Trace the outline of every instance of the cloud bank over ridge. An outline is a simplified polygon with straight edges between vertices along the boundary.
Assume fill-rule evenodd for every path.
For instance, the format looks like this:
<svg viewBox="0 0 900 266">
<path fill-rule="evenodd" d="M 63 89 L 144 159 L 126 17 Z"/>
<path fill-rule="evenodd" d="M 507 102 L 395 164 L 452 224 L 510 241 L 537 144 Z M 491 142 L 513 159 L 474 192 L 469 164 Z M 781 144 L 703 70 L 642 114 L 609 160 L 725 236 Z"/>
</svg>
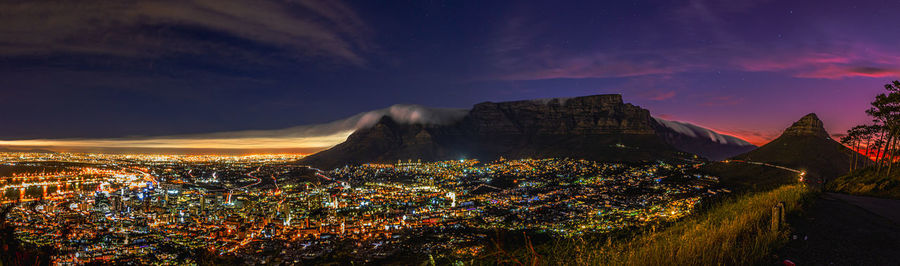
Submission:
<svg viewBox="0 0 900 266">
<path fill-rule="evenodd" d="M 402 124 L 421 124 L 440 125 L 452 123 L 462 119 L 470 109 L 456 108 L 434 108 L 409 104 L 398 104 L 386 108 L 360 113 L 347 118 L 321 124 L 305 125 L 273 130 L 252 130 L 183 135 L 93 139 L 42 139 L 20 140 L 0 140 L 0 146 L 30 147 L 45 148 L 64 151 L 106 151 L 110 149 L 123 151 L 146 150 L 208 150 L 283 151 L 311 153 L 326 149 L 345 141 L 350 134 L 359 129 L 371 127 L 383 117 L 389 117 Z M 715 143 L 743 146 L 754 146 L 745 140 L 686 122 L 672 121 L 653 117 L 657 122 L 681 134 L 696 138 L 708 138 Z"/>
<path fill-rule="evenodd" d="M 413 124 L 443 124 L 455 122 L 467 114 L 468 109 L 445 108 L 430 108 L 419 105 L 399 104 L 385 108 L 362 113 L 344 119 L 322 124 L 306 125 L 274 130 L 253 130 L 199 134 L 164 136 L 102 139 L 43 139 L 21 140 L 0 140 L 0 145 L 32 147 L 57 148 L 64 150 L 78 151 L 84 148 L 145 149 L 221 149 L 244 150 L 296 150 L 302 152 L 313 152 L 327 148 L 342 142 L 357 129 L 371 127 L 383 117 L 388 116 L 400 123 Z"/>
<path fill-rule="evenodd" d="M 733 136 L 722 134 L 712 130 L 686 122 L 676 121 L 672 121 L 654 117 L 655 120 L 662 125 L 671 129 L 681 134 L 696 138 L 709 138 L 711 141 L 722 144 L 727 144 L 741 146 L 754 146 L 754 145 L 742 139 Z"/>
</svg>

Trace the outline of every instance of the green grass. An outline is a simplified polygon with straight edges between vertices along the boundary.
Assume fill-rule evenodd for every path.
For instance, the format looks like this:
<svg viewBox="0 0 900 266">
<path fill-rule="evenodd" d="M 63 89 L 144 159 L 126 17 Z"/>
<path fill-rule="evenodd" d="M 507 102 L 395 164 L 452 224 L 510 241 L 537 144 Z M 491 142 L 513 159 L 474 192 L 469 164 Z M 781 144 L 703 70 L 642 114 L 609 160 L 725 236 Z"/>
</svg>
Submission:
<svg viewBox="0 0 900 266">
<path fill-rule="evenodd" d="M 810 190 L 800 185 L 787 185 L 770 191 L 748 194 L 732 198 L 713 206 L 701 214 L 676 223 L 665 229 L 648 231 L 638 235 L 617 240 L 594 240 L 580 239 L 558 240 L 541 247 L 529 248 L 513 253 L 500 252 L 497 261 L 513 264 L 540 265 L 544 264 L 565 265 L 730 265 L 766 264 L 771 257 L 772 252 L 786 242 L 788 234 L 787 228 L 777 231 L 770 230 L 772 209 L 778 202 L 785 202 L 786 214 L 800 210 L 802 204 L 813 198 Z"/>
<path fill-rule="evenodd" d="M 886 170 L 882 169 L 882 173 L 876 174 L 876 168 L 871 167 L 855 170 L 841 177 L 831 181 L 826 186 L 826 190 L 855 195 L 871 196 L 876 197 L 900 199 L 900 164 L 895 164 L 893 168 L 890 176 L 886 175 Z"/>
</svg>

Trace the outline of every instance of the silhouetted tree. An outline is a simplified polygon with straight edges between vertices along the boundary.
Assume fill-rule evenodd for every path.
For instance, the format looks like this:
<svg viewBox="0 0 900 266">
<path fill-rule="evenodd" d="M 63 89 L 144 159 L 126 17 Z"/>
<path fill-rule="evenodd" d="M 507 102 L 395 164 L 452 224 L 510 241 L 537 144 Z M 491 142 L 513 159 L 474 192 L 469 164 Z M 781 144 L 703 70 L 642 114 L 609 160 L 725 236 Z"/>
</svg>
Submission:
<svg viewBox="0 0 900 266">
<path fill-rule="evenodd" d="M 874 157 L 876 170 L 876 175 L 882 174 L 882 170 L 887 172 L 885 174 L 890 175 L 892 170 L 892 166 L 896 160 L 897 151 L 900 144 L 900 81 L 894 81 L 884 86 L 886 92 L 876 96 L 869 109 L 864 112 L 872 118 L 873 125 L 862 125 L 851 128 L 848 132 L 846 136 L 841 139 L 842 143 L 856 150 L 865 149 L 866 158 L 874 153 Z M 851 169 L 858 168 L 858 155 L 854 155 L 854 160 L 851 164 Z"/>
</svg>

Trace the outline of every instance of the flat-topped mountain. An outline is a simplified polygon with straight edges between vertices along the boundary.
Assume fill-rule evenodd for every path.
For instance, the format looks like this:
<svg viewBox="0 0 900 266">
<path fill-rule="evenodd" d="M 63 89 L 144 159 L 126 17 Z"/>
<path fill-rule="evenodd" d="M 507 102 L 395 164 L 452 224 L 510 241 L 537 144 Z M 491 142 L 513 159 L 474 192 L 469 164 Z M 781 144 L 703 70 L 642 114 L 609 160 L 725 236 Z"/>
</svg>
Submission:
<svg viewBox="0 0 900 266">
<path fill-rule="evenodd" d="M 375 162 L 394 162 L 398 160 L 419 159 L 427 161 L 472 158 L 491 160 L 501 157 L 512 158 L 532 158 L 565 157 L 607 161 L 643 161 L 675 158 L 686 156 L 666 141 L 662 132 L 671 133 L 671 129 L 657 122 L 646 109 L 624 102 L 620 94 L 503 102 L 487 102 L 476 104 L 465 116 L 453 123 L 437 124 L 400 124 L 389 116 L 383 116 L 374 126 L 357 130 L 346 141 L 331 148 L 302 159 L 301 163 L 323 168 L 331 168 L 351 164 Z M 702 136 L 699 141 L 711 141 Z"/>
<path fill-rule="evenodd" d="M 747 153 L 735 157 L 735 159 L 768 163 L 807 171 L 810 175 L 828 179 L 835 178 L 848 172 L 852 163 L 853 156 L 856 152 L 833 140 L 824 128 L 823 123 L 815 114 L 811 113 L 803 117 L 785 130 L 782 135 L 769 143 Z"/>
<path fill-rule="evenodd" d="M 476 104 L 462 122 L 464 126 L 473 129 L 477 134 L 486 135 L 530 134 L 547 135 L 569 135 L 578 134 L 582 135 L 601 134 L 628 134 L 647 135 L 655 133 L 649 111 L 623 102 L 621 95 L 596 95 L 567 99 L 563 98 L 506 102 L 497 103 L 489 102 Z"/>
</svg>

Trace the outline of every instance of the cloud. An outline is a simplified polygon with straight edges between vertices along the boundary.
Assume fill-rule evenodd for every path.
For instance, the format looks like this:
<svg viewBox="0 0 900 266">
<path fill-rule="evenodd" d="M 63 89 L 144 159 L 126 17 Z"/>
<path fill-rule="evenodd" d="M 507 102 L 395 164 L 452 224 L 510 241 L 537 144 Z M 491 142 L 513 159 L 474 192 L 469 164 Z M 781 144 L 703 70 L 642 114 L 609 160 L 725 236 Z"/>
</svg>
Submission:
<svg viewBox="0 0 900 266">
<path fill-rule="evenodd" d="M 652 92 L 651 96 L 649 98 L 650 100 L 659 101 L 667 100 L 675 97 L 677 92 L 673 91 L 668 91 L 666 92 Z"/>
<path fill-rule="evenodd" d="M 819 51 L 775 51 L 768 54 L 751 57 L 737 58 L 733 63 L 741 70 L 757 72 L 783 72 L 795 77 L 804 78 L 831 79 L 839 79 L 857 77 L 879 78 L 888 77 L 900 77 L 900 56 L 882 49 L 861 44 L 857 43 L 854 44 L 834 44 Z"/>
<path fill-rule="evenodd" d="M 255 137 L 233 138 L 210 138 L 206 139 L 186 138 L 160 138 L 138 139 L 45 139 L 0 141 L 0 145 L 39 147 L 80 147 L 125 148 L 144 149 L 149 148 L 172 149 L 282 149 L 315 148 L 323 149 L 345 140 L 353 131 L 321 136 L 297 137 Z"/>
<path fill-rule="evenodd" d="M 0 4 L 0 40 L 0 56 L 42 55 L 64 53 L 134 57 L 155 57 L 176 53 L 200 54 L 231 49 L 242 50 L 241 46 L 206 35 L 198 34 L 183 34 L 178 31 L 202 31 L 273 48 L 297 57 L 330 58 L 343 63 L 362 65 L 366 64 L 365 54 L 372 49 L 370 29 L 352 9 L 337 1 L 288 0 L 248 1 L 221 1 L 209 0 L 159 1 L 5 1 Z"/>
<path fill-rule="evenodd" d="M 528 68 L 528 63 L 521 64 L 519 69 L 513 69 L 513 73 L 501 74 L 498 78 L 502 80 L 533 80 L 567 78 L 596 78 L 629 77 L 659 74 L 670 74 L 682 71 L 667 63 L 665 58 L 653 58 L 634 60 L 625 59 L 621 55 L 607 54 L 597 54 L 590 56 L 563 57 L 553 56 L 530 59 L 542 62 L 530 65 L 540 67 Z"/>
<path fill-rule="evenodd" d="M 655 117 L 666 120 L 676 120 L 676 117 L 674 115 L 666 114 L 656 114 Z"/>
<path fill-rule="evenodd" d="M 797 75 L 798 77 L 813 78 L 838 79 L 852 77 L 868 77 L 872 78 L 891 77 L 900 77 L 900 69 L 896 68 L 887 68 L 871 66 L 845 66 L 847 67 L 839 66 L 829 65 L 810 72 L 800 73 Z"/>
<path fill-rule="evenodd" d="M 807 13 L 785 17 L 762 19 L 757 15 L 761 12 L 787 12 L 782 2 L 767 0 L 689 0 L 657 5 L 664 18 L 648 20 L 622 18 L 613 22 L 630 25 L 627 31 L 607 28 L 602 22 L 583 27 L 567 25 L 546 25 L 553 22 L 544 19 L 540 10 L 513 11 L 506 21 L 492 32 L 486 59 L 490 67 L 482 80 L 526 80 L 645 77 L 723 71 L 754 72 L 775 72 L 796 78 L 837 79 L 857 77 L 883 78 L 900 76 L 900 51 L 889 45 L 880 45 L 869 36 L 860 36 L 826 27 L 836 20 L 824 14 Z M 786 27 L 779 29 L 753 29 L 753 25 L 783 21 Z M 840 21 L 847 25 L 855 25 L 856 21 Z M 783 33 L 791 38 L 775 37 Z M 655 10 L 646 10 L 651 16 Z"/>
<path fill-rule="evenodd" d="M 499 72 L 494 78 L 501 80 L 535 80 L 568 78 L 575 79 L 586 78 L 665 77 L 680 73 L 709 71 L 725 69 L 754 72 L 778 72 L 799 78 L 834 79 L 858 77 L 880 78 L 889 77 L 900 77 L 900 56 L 886 50 L 859 44 L 832 44 L 822 48 L 811 51 L 800 49 L 787 49 L 763 52 L 753 47 L 743 47 L 738 45 L 729 47 L 711 47 L 704 49 L 663 49 L 652 51 L 631 50 L 568 55 L 562 52 L 544 51 L 527 56 L 509 55 L 505 59 L 497 61 Z"/>
<path fill-rule="evenodd" d="M 691 70 L 694 66 L 682 56 L 693 53 L 693 51 L 675 49 L 664 51 L 657 49 L 622 49 L 618 47 L 607 47 L 597 46 L 587 50 L 573 49 L 553 44 L 553 40 L 561 36 L 551 36 L 555 28 L 534 17 L 539 15 L 530 12 L 522 12 L 509 17 L 495 29 L 492 39 L 489 39 L 487 51 L 487 66 L 490 70 L 485 76 L 477 79 L 488 80 L 536 80 L 559 79 L 608 78 L 632 77 L 676 73 Z"/>
<path fill-rule="evenodd" d="M 664 126 L 669 128 L 681 134 L 696 138 L 707 138 L 714 142 L 722 144 L 728 144 L 742 146 L 751 146 L 752 144 L 740 138 L 733 136 L 724 134 L 708 128 L 700 126 L 687 122 L 667 120 L 659 117 L 654 117 L 655 120 Z"/>
<path fill-rule="evenodd" d="M 716 130 L 719 132 L 737 137 L 744 140 L 757 146 L 761 146 L 766 144 L 778 137 L 781 133 L 781 131 L 775 130 L 758 130 L 736 129 L 732 129 L 728 130 Z"/>
<path fill-rule="evenodd" d="M 356 130 L 373 126 L 383 117 L 387 116 L 400 123 L 411 124 L 445 124 L 457 121 L 468 113 L 468 109 L 442 108 L 430 108 L 418 105 L 399 104 L 386 108 L 362 113 L 343 119 L 323 124 L 307 125 L 275 130 L 255 130 L 201 134 L 167 136 L 100 139 L 43 139 L 21 140 L 0 140 L 0 145 L 31 147 L 61 148 L 65 150 L 92 150 L 98 148 L 113 148 L 131 150 L 154 149 L 184 149 L 277 150 L 291 149 L 314 152 L 326 149 L 342 142 Z"/>
</svg>

